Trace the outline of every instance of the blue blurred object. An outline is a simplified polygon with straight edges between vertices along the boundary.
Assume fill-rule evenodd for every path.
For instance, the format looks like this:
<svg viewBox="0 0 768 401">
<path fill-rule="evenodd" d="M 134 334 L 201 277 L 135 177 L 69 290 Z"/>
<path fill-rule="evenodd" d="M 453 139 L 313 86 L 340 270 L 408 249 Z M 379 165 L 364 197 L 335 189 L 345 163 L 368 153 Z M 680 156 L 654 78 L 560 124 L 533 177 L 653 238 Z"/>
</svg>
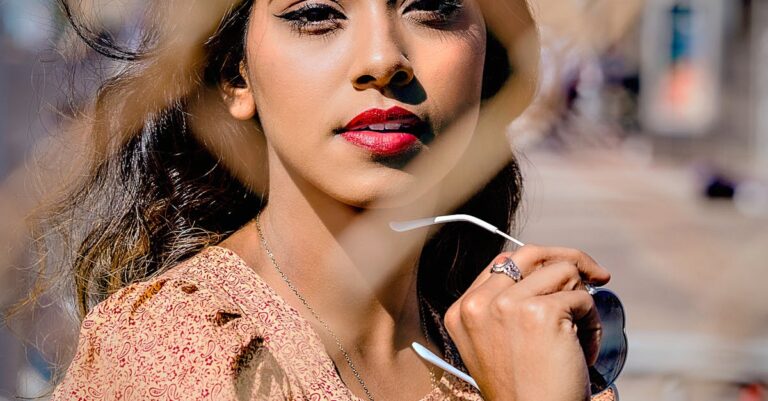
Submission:
<svg viewBox="0 0 768 401">
<path fill-rule="evenodd" d="M 693 42 L 692 25 L 693 10 L 689 4 L 680 3 L 675 5 L 670 9 L 671 27 L 672 31 L 670 47 L 670 60 L 672 64 L 686 61 L 692 57 L 694 44 Z"/>
<path fill-rule="evenodd" d="M 48 361 L 45 358 L 40 351 L 35 348 L 27 348 L 27 359 L 30 365 L 46 382 L 50 382 L 52 380 L 53 372 L 53 365 Z"/>
</svg>

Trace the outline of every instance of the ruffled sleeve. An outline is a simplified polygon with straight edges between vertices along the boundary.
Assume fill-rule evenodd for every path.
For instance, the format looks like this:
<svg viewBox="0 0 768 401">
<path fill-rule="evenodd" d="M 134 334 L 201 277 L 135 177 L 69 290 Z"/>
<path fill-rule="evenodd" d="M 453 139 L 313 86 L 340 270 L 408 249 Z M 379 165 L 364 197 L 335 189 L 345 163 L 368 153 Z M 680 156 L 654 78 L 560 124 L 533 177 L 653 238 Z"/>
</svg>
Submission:
<svg viewBox="0 0 768 401">
<path fill-rule="evenodd" d="M 123 288 L 93 309 L 83 321 L 76 354 L 66 374 L 54 391 L 52 400 L 146 400 L 151 399 L 174 400 L 282 400 L 293 399 L 287 372 L 264 345 L 263 333 L 242 318 L 242 310 L 231 303 L 214 288 L 210 289 L 181 278 L 165 277 Z"/>
</svg>

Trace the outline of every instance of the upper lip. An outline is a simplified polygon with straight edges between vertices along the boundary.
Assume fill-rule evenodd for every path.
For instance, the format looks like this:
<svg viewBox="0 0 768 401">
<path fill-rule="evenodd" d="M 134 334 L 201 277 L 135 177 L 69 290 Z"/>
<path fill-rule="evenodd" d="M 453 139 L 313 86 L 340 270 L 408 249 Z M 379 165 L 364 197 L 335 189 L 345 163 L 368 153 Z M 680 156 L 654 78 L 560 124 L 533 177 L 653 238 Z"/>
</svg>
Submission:
<svg viewBox="0 0 768 401">
<path fill-rule="evenodd" d="M 374 131 L 396 131 L 401 132 L 414 131 L 420 126 L 424 124 L 423 120 L 415 114 L 401 107 L 395 106 L 386 110 L 380 109 L 370 109 L 363 112 L 352 119 L 343 129 L 343 131 L 369 130 Z"/>
</svg>

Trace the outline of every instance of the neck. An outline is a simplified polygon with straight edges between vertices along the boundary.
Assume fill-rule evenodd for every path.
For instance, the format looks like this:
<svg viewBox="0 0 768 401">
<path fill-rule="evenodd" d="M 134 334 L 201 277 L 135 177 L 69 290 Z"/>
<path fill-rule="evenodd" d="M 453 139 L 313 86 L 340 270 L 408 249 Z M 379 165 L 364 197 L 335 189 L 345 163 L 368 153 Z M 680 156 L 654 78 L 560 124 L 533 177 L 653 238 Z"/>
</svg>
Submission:
<svg viewBox="0 0 768 401">
<path fill-rule="evenodd" d="M 262 233 L 280 268 L 312 308 L 344 342 L 355 345 L 361 354 L 378 354 L 407 348 L 421 334 L 416 288 L 416 267 L 421 249 L 426 239 L 425 233 L 397 233 L 388 228 L 389 220 L 424 216 L 428 211 L 422 206 L 430 202 L 420 202 L 419 211 L 409 208 L 367 211 L 344 204 L 291 175 L 280 167 L 271 169 L 269 202 L 260 216 Z M 263 249 L 255 247 L 260 242 L 250 242 L 259 271 L 291 303 L 303 314 L 307 310 L 288 287 Z M 309 314 L 304 315 L 314 321 Z"/>
</svg>

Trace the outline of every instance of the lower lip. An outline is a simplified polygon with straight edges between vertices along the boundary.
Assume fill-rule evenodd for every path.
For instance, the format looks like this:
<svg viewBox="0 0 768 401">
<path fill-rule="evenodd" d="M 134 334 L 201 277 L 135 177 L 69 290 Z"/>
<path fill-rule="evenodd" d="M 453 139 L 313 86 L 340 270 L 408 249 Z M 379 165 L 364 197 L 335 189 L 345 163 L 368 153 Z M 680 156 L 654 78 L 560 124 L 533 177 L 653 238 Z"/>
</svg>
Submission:
<svg viewBox="0 0 768 401">
<path fill-rule="evenodd" d="M 372 131 L 348 131 L 341 134 L 344 139 L 357 146 L 367 150 L 376 155 L 383 156 L 395 156 L 411 149 L 418 143 L 418 138 L 414 135 L 410 133 L 396 132 L 389 132 L 385 133 Z"/>
</svg>

